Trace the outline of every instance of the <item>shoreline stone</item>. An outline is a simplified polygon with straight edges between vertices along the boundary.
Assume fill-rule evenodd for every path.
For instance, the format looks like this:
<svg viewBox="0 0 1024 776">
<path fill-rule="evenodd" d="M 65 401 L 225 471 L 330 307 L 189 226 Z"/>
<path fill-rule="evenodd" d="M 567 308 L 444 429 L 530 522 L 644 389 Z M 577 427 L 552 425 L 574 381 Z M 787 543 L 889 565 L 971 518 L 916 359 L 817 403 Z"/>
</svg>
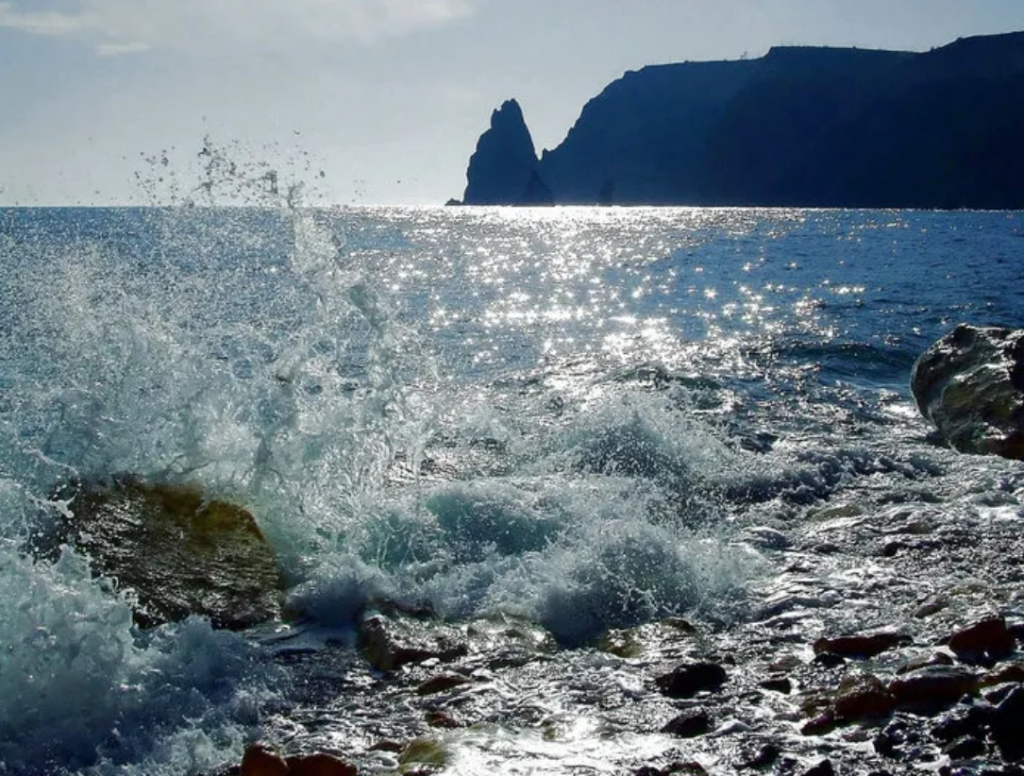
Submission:
<svg viewBox="0 0 1024 776">
<path fill-rule="evenodd" d="M 914 364 L 911 379 L 911 388 L 921 413 L 934 423 L 943 439 L 959 452 L 996 455 L 1019 460 L 1024 459 L 1024 331 L 998 327 L 979 327 L 961 323 L 950 333 L 933 344 Z"/>
</svg>

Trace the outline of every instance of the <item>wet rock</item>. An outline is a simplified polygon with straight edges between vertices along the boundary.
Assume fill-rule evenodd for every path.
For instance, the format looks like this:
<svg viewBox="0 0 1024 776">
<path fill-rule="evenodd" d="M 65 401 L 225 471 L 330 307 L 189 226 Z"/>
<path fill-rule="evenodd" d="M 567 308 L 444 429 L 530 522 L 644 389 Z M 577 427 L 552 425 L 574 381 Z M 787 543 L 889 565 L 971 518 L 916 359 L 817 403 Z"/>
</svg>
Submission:
<svg viewBox="0 0 1024 776">
<path fill-rule="evenodd" d="M 873 747 L 878 754 L 891 759 L 900 759 L 901 751 L 904 746 L 916 743 L 918 737 L 916 733 L 910 729 L 905 720 L 901 719 L 895 719 L 885 726 L 872 740 Z"/>
<path fill-rule="evenodd" d="M 760 682 L 759 686 L 767 690 L 784 694 L 791 694 L 793 687 L 790 677 L 772 677 Z"/>
<path fill-rule="evenodd" d="M 815 736 L 824 735 L 836 729 L 840 724 L 833 711 L 829 709 L 808 721 L 801 726 L 800 731 L 802 735 L 809 736 Z"/>
<path fill-rule="evenodd" d="M 1012 653 L 1015 647 L 1014 639 L 1007 629 L 1005 619 L 1001 617 L 991 617 L 955 632 L 947 639 L 947 645 L 960 659 L 969 662 L 989 663 L 1005 657 Z"/>
<path fill-rule="evenodd" d="M 660 732 L 684 738 L 690 738 L 705 734 L 711 729 L 712 722 L 710 716 L 703 710 L 689 710 L 677 716 L 664 725 Z"/>
<path fill-rule="evenodd" d="M 769 766 L 776 762 L 781 755 L 781 751 L 777 745 L 773 743 L 767 743 L 760 746 L 745 759 L 742 765 L 747 768 L 761 768 Z"/>
<path fill-rule="evenodd" d="M 829 653 L 845 657 L 860 658 L 870 658 L 890 649 L 910 643 L 910 638 L 902 634 L 887 632 L 873 634 L 842 636 L 831 638 L 820 638 L 814 642 L 813 647 L 815 654 Z"/>
<path fill-rule="evenodd" d="M 897 669 L 897 674 L 904 674 L 912 672 L 922 668 L 933 666 L 949 666 L 954 664 L 954 659 L 944 652 L 937 652 L 930 655 L 916 657 L 909 660 Z"/>
<path fill-rule="evenodd" d="M 289 767 L 285 760 L 277 753 L 263 744 L 255 743 L 248 747 L 243 756 L 240 772 L 241 776 L 288 776 Z"/>
<path fill-rule="evenodd" d="M 447 691 L 463 685 L 471 683 L 471 680 L 459 674 L 441 674 L 425 681 L 418 685 L 416 689 L 417 695 L 423 696 L 435 694 Z"/>
<path fill-rule="evenodd" d="M 987 729 L 992 722 L 993 708 L 987 705 L 978 705 L 972 704 L 955 707 L 932 728 L 931 733 L 937 740 L 947 743 L 969 736 L 984 738 Z"/>
<path fill-rule="evenodd" d="M 716 663 L 700 662 L 680 665 L 668 673 L 656 678 L 656 685 L 662 694 L 675 698 L 690 698 L 703 691 L 713 692 L 719 690 L 728 678 L 725 669 Z"/>
<path fill-rule="evenodd" d="M 787 549 L 793 545 L 791 541 L 785 534 L 778 530 L 767 526 L 756 526 L 747 529 L 744 533 L 743 538 L 746 542 L 759 549 L 779 551 Z"/>
<path fill-rule="evenodd" d="M 375 668 L 382 671 L 393 671 L 405 665 L 424 662 L 433 659 L 450 662 L 468 654 L 468 647 L 457 631 L 437 623 L 390 619 L 382 615 L 372 615 L 361 621 L 359 633 L 359 645 L 368 662 Z"/>
<path fill-rule="evenodd" d="M 829 759 L 824 759 L 813 766 L 804 772 L 804 776 L 834 776 L 834 767 Z"/>
<path fill-rule="evenodd" d="M 990 687 L 1005 683 L 1024 683 L 1024 663 L 1017 662 L 1005 665 L 991 671 L 981 678 L 980 683 L 981 687 Z"/>
<path fill-rule="evenodd" d="M 965 736 L 954 741 L 942 749 L 943 753 L 955 760 L 967 759 L 977 757 L 984 755 L 986 751 L 986 747 L 983 741 L 974 736 Z"/>
<path fill-rule="evenodd" d="M 993 714 L 991 727 L 992 737 L 998 748 L 1001 756 L 1009 762 L 1014 762 L 1024 759 L 1024 686 L 1016 688 L 996 706 Z"/>
<path fill-rule="evenodd" d="M 828 668 L 832 668 L 844 665 L 847 659 L 841 655 L 829 651 L 825 651 L 815 655 L 813 662 L 816 665 Z"/>
<path fill-rule="evenodd" d="M 897 707 L 928 712 L 935 712 L 952 705 L 965 695 L 975 695 L 978 690 L 978 677 L 974 673 L 957 667 L 941 666 L 931 666 L 911 672 L 893 679 L 888 686 L 889 691 L 896 698 Z"/>
<path fill-rule="evenodd" d="M 426 713 L 424 718 L 427 725 L 434 728 L 449 729 L 454 729 L 459 727 L 458 721 L 452 716 L 446 712 L 434 710 Z"/>
<path fill-rule="evenodd" d="M 949 606 L 949 600 L 945 595 L 938 594 L 929 597 L 916 608 L 912 616 L 917 619 L 924 619 L 943 610 Z"/>
<path fill-rule="evenodd" d="M 119 475 L 105 481 L 77 483 L 58 495 L 69 500 L 70 515 L 59 515 L 31 541 L 36 554 L 54 556 L 62 544 L 70 544 L 90 558 L 95 573 L 116 579 L 120 589 L 132 591 L 137 602 L 134 612 L 136 623 L 146 628 L 196 615 L 208 617 L 215 627 L 242 629 L 279 616 L 284 582 L 272 552 L 252 515 L 240 506 L 206 496 L 200 487 L 188 484 L 151 483 L 132 475 Z"/>
<path fill-rule="evenodd" d="M 952 447 L 963 452 L 998 455 L 1018 459 L 1024 458 L 1024 331 L 993 327 L 978 327 L 962 324 L 930 347 L 915 363 L 911 378 L 911 388 L 923 415 L 935 424 L 940 434 Z"/>
<path fill-rule="evenodd" d="M 356 776 L 357 769 L 339 758 L 324 752 L 287 758 L 288 770 L 288 776 Z"/>
<path fill-rule="evenodd" d="M 896 704 L 896 698 L 875 675 L 866 674 L 845 677 L 839 686 L 833 704 L 835 717 L 843 721 L 855 721 L 884 718 L 891 714 Z"/>
</svg>

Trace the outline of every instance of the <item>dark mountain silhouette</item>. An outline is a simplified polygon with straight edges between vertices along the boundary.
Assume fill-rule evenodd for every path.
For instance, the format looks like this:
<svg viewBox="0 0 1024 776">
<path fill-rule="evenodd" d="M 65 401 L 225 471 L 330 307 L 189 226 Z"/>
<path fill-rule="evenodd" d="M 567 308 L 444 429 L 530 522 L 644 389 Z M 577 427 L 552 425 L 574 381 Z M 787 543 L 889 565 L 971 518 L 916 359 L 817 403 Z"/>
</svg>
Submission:
<svg viewBox="0 0 1024 776">
<path fill-rule="evenodd" d="M 498 204 L 529 205 L 552 204 L 553 199 L 550 191 L 537 174 L 538 162 L 533 141 L 524 120 L 521 108 L 515 100 L 509 100 L 492 113 L 490 127 L 480 138 L 475 152 L 469 161 L 468 182 L 464 197 L 465 204 L 489 205 Z"/>
<path fill-rule="evenodd" d="M 873 207 L 1024 208 L 1024 32 L 964 39 L 925 53 L 810 47 L 775 47 L 760 59 L 650 66 L 626 73 L 589 102 L 561 145 L 537 158 L 518 104 L 511 100 L 492 116 L 492 128 L 482 136 L 467 173 L 465 204 L 660 204 Z"/>
</svg>

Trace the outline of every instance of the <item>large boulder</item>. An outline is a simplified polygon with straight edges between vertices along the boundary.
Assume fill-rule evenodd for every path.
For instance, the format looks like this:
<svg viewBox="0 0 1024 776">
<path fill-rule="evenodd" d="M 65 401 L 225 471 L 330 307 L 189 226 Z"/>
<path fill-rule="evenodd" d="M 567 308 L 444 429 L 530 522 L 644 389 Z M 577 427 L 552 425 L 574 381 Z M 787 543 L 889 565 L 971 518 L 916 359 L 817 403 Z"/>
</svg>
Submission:
<svg viewBox="0 0 1024 776">
<path fill-rule="evenodd" d="M 107 480 L 77 483 L 64 489 L 57 499 L 67 504 L 33 540 L 33 550 L 41 555 L 54 557 L 66 543 L 89 557 L 96 574 L 114 579 L 119 589 L 135 598 L 135 622 L 145 628 L 195 615 L 207 616 L 216 627 L 242 629 L 279 615 L 284 582 L 273 553 L 251 514 L 240 506 L 206 497 L 199 486 L 148 482 L 134 475 L 119 475 Z"/>
<path fill-rule="evenodd" d="M 1009 458 L 1024 459 L 1024 331 L 995 327 L 978 327 L 962 324 L 930 347 L 916 362 L 911 376 L 911 388 L 921 412 L 935 424 L 942 437 L 954 448 L 963 452 L 1000 455 Z"/>
</svg>

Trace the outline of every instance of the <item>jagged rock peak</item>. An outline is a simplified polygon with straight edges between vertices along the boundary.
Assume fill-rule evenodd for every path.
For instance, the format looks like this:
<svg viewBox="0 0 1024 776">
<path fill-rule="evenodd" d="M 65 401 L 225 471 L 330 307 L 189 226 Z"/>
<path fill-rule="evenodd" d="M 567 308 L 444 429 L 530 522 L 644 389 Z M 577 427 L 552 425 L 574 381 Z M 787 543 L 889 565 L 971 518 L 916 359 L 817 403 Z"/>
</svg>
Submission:
<svg viewBox="0 0 1024 776">
<path fill-rule="evenodd" d="M 506 101 L 492 113 L 490 127 L 479 139 L 476 150 L 470 159 L 463 203 L 469 205 L 522 204 L 550 204 L 552 200 L 550 191 L 539 175 L 537 158 L 533 141 L 524 119 L 522 110 L 517 101 L 513 99 Z"/>
</svg>

